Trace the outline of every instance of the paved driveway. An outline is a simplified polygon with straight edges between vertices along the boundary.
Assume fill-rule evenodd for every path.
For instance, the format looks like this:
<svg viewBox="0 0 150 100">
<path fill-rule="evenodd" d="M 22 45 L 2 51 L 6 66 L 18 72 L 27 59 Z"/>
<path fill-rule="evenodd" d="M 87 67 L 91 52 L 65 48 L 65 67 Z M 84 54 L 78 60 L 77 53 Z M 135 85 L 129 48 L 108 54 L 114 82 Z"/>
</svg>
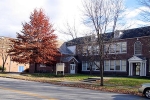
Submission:
<svg viewBox="0 0 150 100">
<path fill-rule="evenodd" d="M 147 100 L 146 98 L 137 96 L 130 95 L 124 94 L 113 93 L 97 91 L 86 89 L 77 88 L 60 86 L 56 85 L 52 85 L 52 84 L 36 82 L 21 80 L 5 78 L 0 78 L 0 100 Z"/>
</svg>

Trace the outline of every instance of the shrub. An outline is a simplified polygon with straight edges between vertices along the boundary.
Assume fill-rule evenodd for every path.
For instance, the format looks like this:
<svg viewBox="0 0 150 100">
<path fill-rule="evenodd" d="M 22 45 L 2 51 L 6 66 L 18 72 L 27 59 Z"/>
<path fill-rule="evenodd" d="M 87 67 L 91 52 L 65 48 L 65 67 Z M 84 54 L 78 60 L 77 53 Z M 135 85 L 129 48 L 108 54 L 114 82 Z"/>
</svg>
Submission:
<svg viewBox="0 0 150 100">
<path fill-rule="evenodd" d="M 29 72 L 29 68 L 25 69 L 23 72 L 29 73 L 27 72 Z"/>
<path fill-rule="evenodd" d="M 3 68 L 2 66 L 0 66 L 0 70 L 2 70 Z M 6 71 L 6 67 L 4 67 L 4 70 L 5 71 Z"/>
</svg>

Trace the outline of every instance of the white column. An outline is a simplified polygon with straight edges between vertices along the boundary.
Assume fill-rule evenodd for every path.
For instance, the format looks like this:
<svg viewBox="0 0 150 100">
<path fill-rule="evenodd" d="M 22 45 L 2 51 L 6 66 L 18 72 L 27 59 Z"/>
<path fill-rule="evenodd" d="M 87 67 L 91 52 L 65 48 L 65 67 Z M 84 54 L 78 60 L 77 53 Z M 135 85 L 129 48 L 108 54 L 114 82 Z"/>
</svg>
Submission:
<svg viewBox="0 0 150 100">
<path fill-rule="evenodd" d="M 129 61 L 129 76 L 131 76 L 131 63 Z"/>
<path fill-rule="evenodd" d="M 143 67 L 141 61 L 140 64 L 140 76 L 143 76 Z"/>
<path fill-rule="evenodd" d="M 145 69 L 144 65 L 145 67 L 144 61 L 142 64 L 143 72 L 142 76 L 145 76 Z"/>
<path fill-rule="evenodd" d="M 144 62 L 144 72 L 145 70 L 144 76 L 146 76 L 146 62 Z"/>
<path fill-rule="evenodd" d="M 133 76 L 133 64 L 131 63 L 130 62 L 131 66 L 130 64 L 131 68 L 131 76 Z"/>
</svg>

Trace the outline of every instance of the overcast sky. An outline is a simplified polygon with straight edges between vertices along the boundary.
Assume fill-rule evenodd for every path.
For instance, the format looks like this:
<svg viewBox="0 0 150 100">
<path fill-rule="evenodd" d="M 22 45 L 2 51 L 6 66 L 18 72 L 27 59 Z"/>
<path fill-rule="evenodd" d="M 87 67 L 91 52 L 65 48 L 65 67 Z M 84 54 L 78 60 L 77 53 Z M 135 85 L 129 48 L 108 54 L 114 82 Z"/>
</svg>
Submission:
<svg viewBox="0 0 150 100">
<path fill-rule="evenodd" d="M 85 29 L 82 24 L 81 11 L 82 4 L 81 1 L 83 0 L 0 0 L 0 14 L 1 12 L 0 19 L 0 36 L 12 37 L 15 38 L 16 36 L 16 32 L 20 32 L 21 29 L 22 31 L 22 23 L 25 22 L 29 22 L 29 17 L 31 13 L 36 8 L 42 8 L 47 16 L 50 18 L 50 22 L 53 23 L 54 27 L 56 30 L 63 29 L 64 23 L 65 25 L 67 20 L 68 22 L 73 24 L 74 20 L 77 25 L 78 31 L 79 29 L 81 33 Z M 138 9 L 141 8 L 143 9 L 143 7 L 138 5 L 136 1 L 138 0 L 125 0 L 125 7 L 127 8 L 125 13 L 126 13 L 125 19 L 128 23 L 127 22 L 128 25 L 131 24 L 131 28 L 139 27 L 139 25 L 148 25 L 148 24 L 140 20 L 139 17 L 137 17 L 141 11 L 141 10 Z M 56 31 L 57 36 L 58 34 L 59 39 L 67 40 L 70 37 L 65 36 L 65 37 L 58 31 Z"/>
</svg>

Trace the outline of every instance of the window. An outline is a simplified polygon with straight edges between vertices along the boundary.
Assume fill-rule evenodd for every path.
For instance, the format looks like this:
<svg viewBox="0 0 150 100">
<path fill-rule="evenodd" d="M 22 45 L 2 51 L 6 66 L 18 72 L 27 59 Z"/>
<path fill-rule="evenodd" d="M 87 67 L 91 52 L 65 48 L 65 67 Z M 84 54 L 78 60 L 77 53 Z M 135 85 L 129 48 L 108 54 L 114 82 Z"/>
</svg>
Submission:
<svg viewBox="0 0 150 100">
<path fill-rule="evenodd" d="M 120 70 L 120 60 L 116 60 L 115 64 L 116 68 L 116 70 Z"/>
<path fill-rule="evenodd" d="M 104 63 L 104 69 L 105 71 L 109 71 L 110 70 L 109 65 L 109 60 L 106 60 Z"/>
<path fill-rule="evenodd" d="M 46 67 L 46 65 L 44 64 L 40 64 L 40 67 Z"/>
<path fill-rule="evenodd" d="M 90 63 L 87 63 L 87 69 L 85 70 L 90 70 Z"/>
<path fill-rule="evenodd" d="M 87 61 L 83 61 L 82 64 L 82 71 L 85 71 L 90 70 L 90 67 L 88 62 Z"/>
<path fill-rule="evenodd" d="M 121 43 L 116 43 L 116 53 L 120 53 Z"/>
<path fill-rule="evenodd" d="M 104 49 L 105 53 L 109 53 L 109 45 L 107 43 L 104 47 Z"/>
<path fill-rule="evenodd" d="M 115 53 L 115 46 L 116 45 L 112 44 L 111 43 L 109 53 Z"/>
<path fill-rule="evenodd" d="M 136 41 L 138 42 L 135 42 L 134 47 L 134 54 L 136 55 L 140 55 L 142 52 L 142 45 L 140 41 Z"/>
<path fill-rule="evenodd" d="M 93 47 L 94 55 L 98 55 L 99 53 L 99 46 L 98 45 L 94 45 Z"/>
<path fill-rule="evenodd" d="M 88 46 L 88 55 L 92 55 L 92 46 Z"/>
<path fill-rule="evenodd" d="M 94 71 L 98 71 L 100 69 L 95 65 L 96 63 L 99 67 L 100 65 L 99 61 L 91 62 L 83 61 L 82 64 L 82 71 L 89 71 L 91 66 L 92 66 L 92 70 Z"/>
<path fill-rule="evenodd" d="M 100 67 L 100 62 L 99 61 L 95 61 L 96 65 L 95 65 L 95 70 L 99 70 L 99 67 Z M 96 66 L 97 65 L 97 66 Z"/>
<path fill-rule="evenodd" d="M 127 46 L 126 42 L 122 42 L 121 48 L 121 52 L 124 53 L 128 52 L 127 51 Z"/>
<path fill-rule="evenodd" d="M 82 63 L 82 71 L 85 71 L 87 69 L 86 66 L 87 64 L 84 60 Z"/>
<path fill-rule="evenodd" d="M 121 71 L 126 71 L 126 60 L 122 60 L 121 63 Z"/>
<path fill-rule="evenodd" d="M 111 60 L 110 63 L 110 70 L 114 70 L 114 60 Z"/>
<path fill-rule="evenodd" d="M 125 42 L 117 42 L 119 43 L 109 44 L 105 44 L 104 49 L 105 53 L 111 53 L 109 54 L 116 53 L 126 53 L 127 51 L 127 43 Z"/>
<path fill-rule="evenodd" d="M 77 54 L 82 54 L 82 46 L 80 45 L 78 46 L 77 47 Z"/>
<path fill-rule="evenodd" d="M 92 63 L 92 69 L 93 71 L 96 70 L 96 67 L 94 63 Z"/>
<path fill-rule="evenodd" d="M 82 49 L 83 53 L 83 56 L 87 56 L 87 46 L 83 46 L 83 51 Z"/>
<path fill-rule="evenodd" d="M 126 71 L 126 60 L 106 60 L 104 63 L 104 71 Z"/>
<path fill-rule="evenodd" d="M 99 49 L 99 45 L 96 46 L 96 52 L 98 56 L 100 50 Z"/>
</svg>

